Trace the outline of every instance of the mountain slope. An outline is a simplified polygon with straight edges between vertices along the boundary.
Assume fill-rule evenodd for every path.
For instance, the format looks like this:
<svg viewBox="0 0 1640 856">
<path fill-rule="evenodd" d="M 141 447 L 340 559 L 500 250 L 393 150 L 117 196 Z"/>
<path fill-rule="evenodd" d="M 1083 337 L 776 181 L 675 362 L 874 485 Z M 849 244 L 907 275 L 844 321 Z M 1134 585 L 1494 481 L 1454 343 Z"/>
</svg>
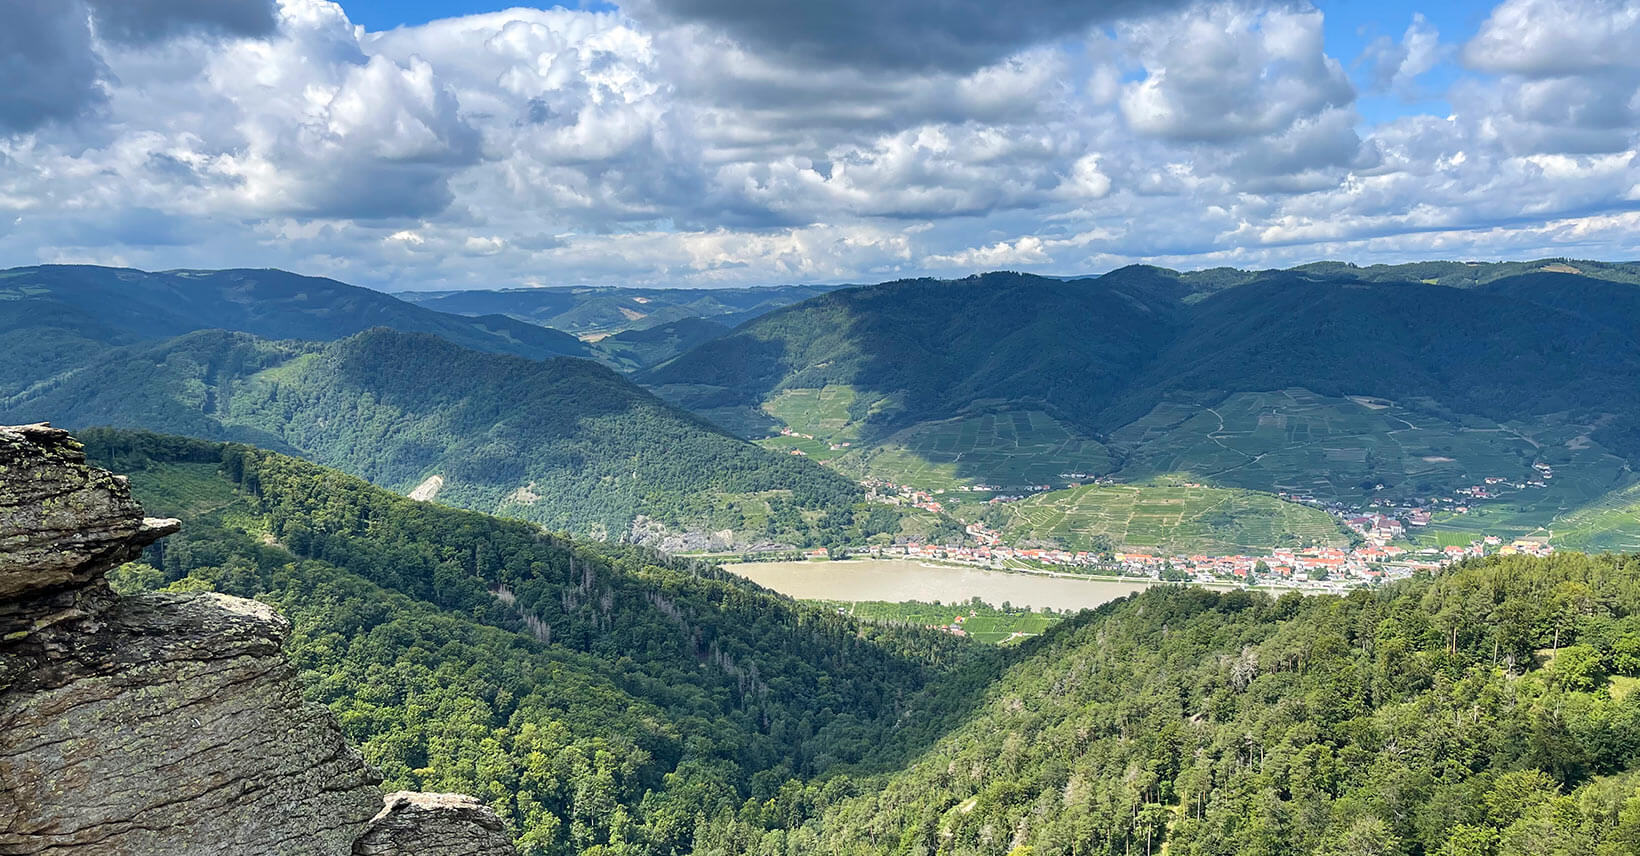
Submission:
<svg viewBox="0 0 1640 856">
<path fill-rule="evenodd" d="M 629 329 L 600 339 L 592 346 L 610 364 L 624 371 L 635 371 L 662 363 L 711 340 L 727 334 L 731 328 L 718 322 L 697 317 L 690 317 L 641 329 Z"/>
<path fill-rule="evenodd" d="M 1154 589 L 1068 621 L 1026 646 L 1030 653 L 984 690 L 973 714 L 905 768 L 843 787 L 834 779 L 785 794 L 763 811 L 718 821 L 704 838 L 703 852 L 1026 854 L 1052 856 L 1163 853 L 1185 856 L 1425 854 L 1444 856 L 1620 856 L 1640 846 L 1640 693 L 1632 692 L 1640 648 L 1640 605 L 1633 584 L 1640 557 L 1564 555 L 1545 560 L 1497 558 L 1372 594 L 1279 598 L 1171 587 Z"/>
<path fill-rule="evenodd" d="M 902 719 L 911 699 L 935 692 L 943 675 L 992 673 L 1000 650 L 925 630 L 865 626 L 829 608 L 799 604 L 711 568 L 636 548 L 578 543 L 547 535 L 526 524 L 406 499 L 308 462 L 256 449 L 130 432 L 98 430 L 81 433 L 91 459 L 127 473 L 147 512 L 181 517 L 182 531 L 114 577 L 121 589 L 217 590 L 263 600 L 284 612 L 295 626 L 287 647 L 311 698 L 326 705 L 392 788 L 475 793 L 513 823 L 526 856 L 573 852 L 688 853 L 700 817 L 734 811 L 748 798 L 765 799 L 792 778 L 816 775 L 849 764 L 892 762 L 900 751 L 922 745 L 944 715 Z"/>
<path fill-rule="evenodd" d="M 1143 374 L 1132 379 L 1133 394 L 1152 397 L 1169 389 L 1218 392 L 1265 391 L 1299 386 L 1326 395 L 1360 394 L 1396 399 L 1426 397 L 1458 411 L 1497 417 L 1603 407 L 1615 395 L 1640 403 L 1640 341 L 1632 324 L 1592 321 L 1579 297 L 1593 281 L 1558 274 L 1541 289 L 1565 293 L 1565 303 L 1531 302 L 1489 289 L 1468 290 L 1418 283 L 1355 283 L 1282 275 L 1218 293 L 1193 306 L 1191 323 Z M 1640 293 L 1640 288 L 1599 283 L 1600 287 Z M 1617 311 L 1640 309 L 1638 300 Z"/>
<path fill-rule="evenodd" d="M 469 318 L 428 310 L 378 292 L 323 278 L 307 277 L 276 270 L 175 271 L 152 273 L 128 269 L 89 266 L 49 265 L 0 271 L 0 345 L 9 357 L 26 356 L 31 363 L 0 370 L 0 393 L 48 376 L 75 363 L 79 355 L 105 346 L 163 339 L 202 329 L 229 329 L 274 339 L 335 340 L 376 326 L 436 334 L 466 347 L 539 359 L 558 355 L 586 356 L 591 353 L 574 337 L 500 316 Z"/>
<path fill-rule="evenodd" d="M 810 462 L 761 450 L 667 405 L 597 363 L 564 358 L 540 362 L 464 349 L 429 335 L 377 329 L 329 344 L 269 342 L 245 334 L 206 330 L 156 345 L 123 348 L 3 406 L 3 418 L 21 422 L 51 420 L 69 426 L 116 425 L 243 441 L 303 454 L 402 492 L 422 486 L 422 496 L 599 537 L 626 537 L 640 518 L 650 518 L 675 531 L 730 532 L 718 541 L 800 543 L 865 537 L 853 520 L 861 488 Z M 873 525 L 891 527 L 893 514 L 880 510 Z"/>
<path fill-rule="evenodd" d="M 794 449 L 847 473 L 925 491 L 984 490 L 941 500 L 969 521 L 984 512 L 973 500 L 1060 488 L 1101 475 L 1137 484 L 1180 472 L 1209 485 L 1285 493 L 1339 506 L 1472 505 L 1459 494 L 1485 484 L 1506 484 L 1508 493 L 1460 527 L 1478 534 L 1525 535 L 1635 482 L 1640 453 L 1640 293 L 1635 266 L 1552 261 L 1481 266 L 1443 262 L 1370 269 L 1327 263 L 1280 271 L 1215 270 L 1184 273 L 1136 265 L 1097 278 L 1063 281 L 1001 273 L 948 282 L 912 281 L 835 292 L 761 318 L 637 376 L 660 394 L 772 448 Z M 1555 471 L 1553 482 L 1535 475 L 1540 466 Z"/>
<path fill-rule="evenodd" d="M 912 280 L 834 292 L 765 316 L 639 376 L 665 397 L 696 408 L 757 407 L 779 391 L 845 385 L 857 391 L 852 418 L 863 423 L 863 436 L 878 436 L 926 418 L 947 418 L 977 403 L 997 399 L 1083 425 L 1145 364 L 1151 351 L 1170 338 L 1181 314 L 1181 305 L 1148 282 L 1105 284 L 1088 280 L 1062 281 L 1020 274 L 996 273 L 954 281 Z"/>
</svg>

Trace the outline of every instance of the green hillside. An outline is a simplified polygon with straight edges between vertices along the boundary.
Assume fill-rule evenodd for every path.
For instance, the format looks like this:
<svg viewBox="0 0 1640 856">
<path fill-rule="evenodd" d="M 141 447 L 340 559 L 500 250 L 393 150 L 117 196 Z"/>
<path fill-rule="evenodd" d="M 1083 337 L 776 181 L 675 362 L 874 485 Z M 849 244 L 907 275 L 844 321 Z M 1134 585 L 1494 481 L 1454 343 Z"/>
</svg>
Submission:
<svg viewBox="0 0 1640 856">
<path fill-rule="evenodd" d="M 1492 559 L 1435 579 L 1420 579 L 1379 594 L 1284 598 L 1161 587 L 1061 624 L 985 690 L 971 715 L 907 767 L 843 788 L 832 778 L 790 791 L 760 810 L 720 820 L 697 839 L 697 852 L 873 854 L 1181 854 L 1185 856 L 1416 854 L 1451 856 L 1619 856 L 1640 847 L 1640 694 L 1627 691 L 1640 664 L 1640 604 L 1633 584 L 1639 560 L 1568 555 L 1548 560 Z"/>
<path fill-rule="evenodd" d="M 797 449 L 856 478 L 876 478 L 927 490 L 993 486 L 1014 494 L 1042 485 L 1058 488 L 1104 474 L 1135 484 L 1182 471 L 1209 485 L 1306 496 L 1354 509 L 1381 503 L 1467 505 L 1457 494 L 1495 478 L 1511 486 L 1469 518 L 1442 523 L 1471 533 L 1526 534 L 1636 482 L 1640 439 L 1640 267 L 1546 260 L 1485 266 L 1446 262 L 1367 269 L 1328 263 L 1281 271 L 1214 270 L 1185 273 L 1140 266 L 1071 282 L 1007 273 L 950 281 L 915 280 L 837 291 L 766 316 L 638 376 L 660 395 L 776 449 Z M 1553 481 L 1531 486 L 1537 464 L 1555 468 Z"/>
<path fill-rule="evenodd" d="M 1350 538 L 1333 517 L 1320 510 L 1251 491 L 1163 484 L 1149 485 L 1090 485 L 1033 495 L 1021 501 L 1003 505 L 987 516 L 998 524 L 1005 537 L 1015 541 L 1030 539 L 1051 540 L 1073 550 L 1106 549 L 1223 555 L 1254 552 L 1274 546 L 1347 545 Z"/>
<path fill-rule="evenodd" d="M 493 512 L 599 538 L 637 537 L 660 541 L 693 532 L 707 546 L 706 533 L 721 546 L 752 543 L 854 543 L 898 525 L 889 509 L 864 510 L 859 486 L 810 462 L 761 450 L 664 404 L 609 370 L 585 360 L 559 359 L 540 362 L 464 349 L 432 336 L 377 329 L 329 344 L 264 341 L 248 335 L 206 330 L 157 345 L 120 349 L 46 387 L 6 403 L 0 417 L 15 422 L 48 420 L 66 426 L 118 425 L 247 442 L 311 457 L 395 490 L 467 508 Z"/>
<path fill-rule="evenodd" d="M 526 856 L 574 852 L 637 854 L 1138 854 L 1439 854 L 1620 856 L 1640 845 L 1640 620 L 1639 557 L 1497 557 L 1343 598 L 1160 587 L 1064 620 L 1012 649 L 901 627 L 896 610 L 863 624 L 831 607 L 802 606 L 705 567 L 635 549 L 564 542 L 523 525 L 404 499 L 303 461 L 251 449 L 105 431 L 85 435 L 93 459 L 126 472 L 151 513 L 183 514 L 184 530 L 114 576 L 120 588 L 211 588 L 262 598 L 288 613 L 296 627 L 288 647 L 312 698 L 327 705 L 392 786 L 476 793 L 516 825 Z"/>
<path fill-rule="evenodd" d="M 602 359 L 623 371 L 634 371 L 661 363 L 728 332 L 729 326 L 701 318 L 690 317 L 645 328 L 626 330 L 597 340 L 592 346 Z"/>
<path fill-rule="evenodd" d="M 152 273 L 130 269 L 75 265 L 50 265 L 0 270 L 0 350 L 8 356 L 0 370 L 0 394 L 9 394 L 73 366 L 106 347 L 165 339 L 202 329 L 229 329 L 272 339 L 336 340 L 380 325 L 404 331 L 433 333 L 465 347 L 538 359 L 561 355 L 588 356 L 592 352 L 572 336 L 497 315 L 469 318 L 421 308 L 376 291 L 325 279 L 272 270 L 171 271 Z"/>
<path fill-rule="evenodd" d="M 1568 548 L 1596 552 L 1640 552 L 1640 483 L 1619 491 L 1613 492 L 1597 501 L 1550 520 L 1544 527 L 1552 534 L 1554 543 Z"/>
<path fill-rule="evenodd" d="M 798 604 L 714 569 L 636 548 L 576 543 L 542 534 L 532 526 L 398 497 L 331 469 L 256 449 L 127 432 L 82 432 L 91 460 L 130 474 L 134 491 L 149 513 L 182 516 L 183 530 L 113 576 L 118 588 L 212 589 L 269 601 L 296 625 L 287 647 L 311 698 L 326 705 L 392 788 L 477 794 L 515 825 L 525 856 L 583 852 L 688 853 L 701 818 L 732 813 L 748 799 L 767 799 L 791 779 L 807 779 L 847 765 L 884 765 L 931 740 L 936 725 L 963 709 L 961 696 L 943 696 L 946 675 L 952 690 L 995 671 L 997 649 L 914 627 L 859 623 L 830 608 Z M 901 715 L 916 697 L 925 715 L 906 723 Z"/>
<path fill-rule="evenodd" d="M 1103 287 L 1087 280 L 1065 281 L 997 272 L 955 281 L 913 280 L 834 292 L 768 315 L 640 375 L 640 380 L 664 397 L 728 424 L 738 424 L 733 411 L 776 406 L 781 394 L 847 386 L 854 394 L 847 413 L 854 438 L 874 443 L 923 421 L 943 421 L 1001 403 L 1019 411 L 1036 411 L 1086 429 L 1089 415 L 1107 405 L 1156 348 L 1168 340 L 1184 309 L 1170 289 L 1147 280 Z M 985 481 L 987 473 L 975 469 L 962 475 Z"/>
</svg>

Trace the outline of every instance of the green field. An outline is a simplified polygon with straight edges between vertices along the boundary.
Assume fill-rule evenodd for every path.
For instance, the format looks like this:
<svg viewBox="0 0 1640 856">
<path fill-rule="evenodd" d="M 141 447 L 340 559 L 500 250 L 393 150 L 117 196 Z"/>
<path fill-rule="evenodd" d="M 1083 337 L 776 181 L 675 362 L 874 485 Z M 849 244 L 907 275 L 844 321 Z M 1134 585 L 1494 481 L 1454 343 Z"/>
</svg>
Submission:
<svg viewBox="0 0 1640 856">
<path fill-rule="evenodd" d="M 1249 490 L 1157 485 L 1092 485 L 1041 494 L 1002 507 L 1008 517 L 1003 536 L 1016 541 L 1031 538 L 1053 539 L 1071 549 L 1092 548 L 1101 536 L 1116 547 L 1194 553 L 1225 554 L 1250 552 L 1275 546 L 1317 544 L 1342 545 L 1348 543 L 1348 536 L 1327 513 Z"/>
<path fill-rule="evenodd" d="M 1560 547 L 1595 552 L 1627 552 L 1640 551 L 1640 484 L 1613 493 L 1582 509 L 1558 517 L 1548 525 L 1554 544 Z"/>
<path fill-rule="evenodd" d="M 1472 485 L 1491 475 L 1520 481 L 1532 476 L 1531 465 L 1541 454 L 1533 439 L 1500 425 L 1417 411 L 1380 399 L 1324 397 L 1299 388 L 1284 391 L 1234 394 L 1211 408 L 1164 403 L 1145 417 L 1112 433 L 1112 443 L 1130 456 L 1121 475 L 1138 480 L 1162 473 L 1186 471 L 1217 484 L 1272 492 L 1285 491 L 1349 503 L 1378 494 L 1410 497 L 1445 492 Z"/>
<path fill-rule="evenodd" d="M 820 463 L 830 463 L 850 451 L 858 437 L 858 424 L 851 420 L 849 409 L 855 403 L 856 393 L 850 386 L 828 386 L 822 389 L 785 390 L 764 404 L 763 411 L 796 433 L 812 435 L 813 439 L 794 436 L 777 436 L 761 440 L 760 445 L 778 451 L 799 450 Z"/>
<path fill-rule="evenodd" d="M 1176 402 L 1164 403 L 1143 418 L 1112 433 L 1111 443 L 1127 457 L 1121 476 L 1140 480 L 1160 473 L 1188 471 L 1207 483 L 1272 492 L 1285 491 L 1354 506 L 1376 496 L 1392 501 L 1455 496 L 1456 489 L 1482 485 L 1488 476 L 1507 480 L 1492 488 L 1498 498 L 1469 503 L 1472 512 L 1438 524 L 1462 532 L 1508 535 L 1536 531 L 1558 517 L 1586 507 L 1635 480 L 1623 460 L 1588 439 L 1589 427 L 1548 417 L 1526 422 L 1503 424 L 1380 399 L 1325 397 L 1300 388 L 1274 392 L 1234 394 L 1207 408 Z M 1533 463 L 1552 465 L 1554 475 L 1541 487 L 1512 488 L 1537 477 Z"/>
<path fill-rule="evenodd" d="M 1108 472 L 1114 465 L 1109 451 L 1101 444 L 1040 411 L 1003 411 L 921 424 L 899 432 L 873 448 L 850 457 L 859 459 L 862 470 L 871 476 L 926 490 L 981 484 L 992 485 L 1007 490 L 1036 485 L 1062 485 Z"/>
<path fill-rule="evenodd" d="M 1063 618 L 1060 614 L 1017 609 L 1004 610 L 992 605 L 970 603 L 940 605 L 913 601 L 898 603 L 875 601 L 844 602 L 840 601 L 809 601 L 826 605 L 865 621 L 876 623 L 932 627 L 958 626 L 970 637 L 985 643 L 1005 644 L 1043 633 Z"/>
<path fill-rule="evenodd" d="M 835 467 L 856 478 L 875 478 L 926 490 L 950 489 L 986 483 L 1010 490 L 1044 484 L 1062 486 L 1077 480 L 1068 474 L 1082 473 L 1089 477 L 1109 472 L 1113 465 L 1112 455 L 1102 444 L 1039 410 L 1002 410 L 922 423 L 900 431 L 877 443 L 861 438 L 861 421 L 849 412 L 857 406 L 857 393 L 852 387 L 837 385 L 818 389 L 785 389 L 765 404 L 762 411 L 797 434 L 813 436 L 773 436 L 759 441 L 764 447 L 780 451 L 799 450 L 812 459 Z"/>
</svg>

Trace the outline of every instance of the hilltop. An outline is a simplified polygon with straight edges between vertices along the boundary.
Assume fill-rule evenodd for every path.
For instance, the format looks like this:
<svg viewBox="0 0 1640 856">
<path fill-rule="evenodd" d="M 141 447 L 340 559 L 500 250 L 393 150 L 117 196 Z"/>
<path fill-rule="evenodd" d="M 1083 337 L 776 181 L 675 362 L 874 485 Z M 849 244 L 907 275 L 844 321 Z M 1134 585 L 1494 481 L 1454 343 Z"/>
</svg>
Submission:
<svg viewBox="0 0 1640 856">
<path fill-rule="evenodd" d="M 113 425 L 248 442 L 313 458 L 393 489 L 446 503 L 510 516 L 593 537 L 649 540 L 706 545 L 838 543 L 897 528 L 898 517 L 888 509 L 856 511 L 864 492 L 849 480 L 804 460 L 759 449 L 664 403 L 603 366 L 567 357 L 540 361 L 468 350 L 431 335 L 375 329 L 331 343 L 271 342 L 244 333 L 201 331 L 157 344 L 120 348 L 4 404 L 3 418 L 18 421 L 52 420 L 67 426 Z"/>
</svg>

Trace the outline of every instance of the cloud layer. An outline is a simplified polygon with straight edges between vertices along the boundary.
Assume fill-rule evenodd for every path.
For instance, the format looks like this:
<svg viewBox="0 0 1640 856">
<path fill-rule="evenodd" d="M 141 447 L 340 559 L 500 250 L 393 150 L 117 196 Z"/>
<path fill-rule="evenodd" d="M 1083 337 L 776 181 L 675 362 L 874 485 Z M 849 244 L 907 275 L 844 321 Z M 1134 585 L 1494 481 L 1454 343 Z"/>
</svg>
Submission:
<svg viewBox="0 0 1640 856">
<path fill-rule="evenodd" d="M 1455 40 L 1416 15 L 1353 57 L 1330 54 L 1322 10 L 1293 2 L 1081 3 L 1033 0 L 1036 16 L 1008 16 L 955 0 L 868 4 L 814 21 L 753 0 L 651 0 L 612 12 L 518 9 L 369 34 L 328 0 L 11 0 L 13 26 L 0 34 L 0 264 L 85 260 L 147 267 L 277 265 L 391 289 L 573 283 L 696 284 L 873 279 L 1007 267 L 1070 274 L 1141 260 L 1180 266 L 1271 265 L 1329 257 L 1368 261 L 1424 257 L 1639 256 L 1640 0 L 1504 0 L 1475 32 Z M 1417 111 L 1370 123 L 1361 117 L 1364 95 L 1441 102 L 1440 115 Z"/>
</svg>

